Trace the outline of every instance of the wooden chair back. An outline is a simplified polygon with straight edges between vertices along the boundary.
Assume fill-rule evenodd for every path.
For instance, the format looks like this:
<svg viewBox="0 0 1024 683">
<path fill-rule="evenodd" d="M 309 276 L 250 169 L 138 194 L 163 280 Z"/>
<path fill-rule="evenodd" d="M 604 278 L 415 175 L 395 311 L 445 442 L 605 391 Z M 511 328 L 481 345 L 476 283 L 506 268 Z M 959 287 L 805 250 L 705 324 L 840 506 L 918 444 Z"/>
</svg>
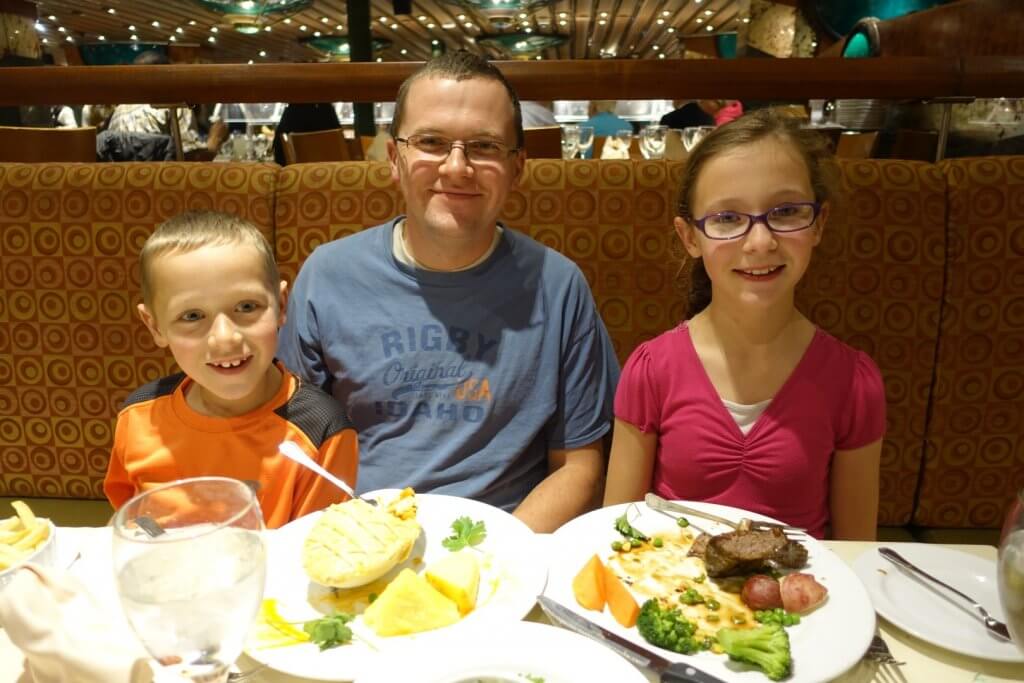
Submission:
<svg viewBox="0 0 1024 683">
<path fill-rule="evenodd" d="M 861 133 L 845 132 L 840 135 L 836 147 L 836 156 L 841 158 L 862 159 L 872 158 L 874 156 L 878 140 L 878 131 Z"/>
<path fill-rule="evenodd" d="M 301 133 L 286 133 L 281 137 L 286 164 L 335 161 L 354 161 L 363 160 L 363 152 L 361 143 L 359 139 L 345 137 L 343 128 L 320 131 Z"/>
<path fill-rule="evenodd" d="M 37 128 L 0 126 L 0 162 L 95 162 L 97 158 L 96 144 L 97 132 L 96 127 L 76 128 Z"/>
<path fill-rule="evenodd" d="M 549 126 L 538 128 L 525 129 L 525 147 L 528 158 L 562 158 L 561 137 L 561 126 Z"/>
</svg>

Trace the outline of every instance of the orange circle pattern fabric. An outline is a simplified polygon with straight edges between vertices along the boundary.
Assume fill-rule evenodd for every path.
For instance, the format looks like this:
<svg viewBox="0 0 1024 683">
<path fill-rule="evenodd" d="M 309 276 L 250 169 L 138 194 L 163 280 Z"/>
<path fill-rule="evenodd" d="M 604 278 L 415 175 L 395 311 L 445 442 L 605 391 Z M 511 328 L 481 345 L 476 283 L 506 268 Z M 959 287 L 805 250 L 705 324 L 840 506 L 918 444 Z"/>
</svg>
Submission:
<svg viewBox="0 0 1024 683">
<path fill-rule="evenodd" d="M 920 499 L 913 523 L 930 527 L 1000 528 L 1013 497 L 1024 488 L 1024 293 L 1024 157 L 987 157 L 944 161 L 940 165 L 949 181 L 948 245 L 937 372 Z"/>
<path fill-rule="evenodd" d="M 102 481 L 108 462 L 117 410 L 127 395 L 138 386 L 175 370 L 168 352 L 157 348 L 135 313 L 140 297 L 138 262 L 139 249 L 158 223 L 187 209 L 211 209 L 238 214 L 253 221 L 271 240 L 276 165 L 164 163 L 106 164 L 0 164 L 0 456 L 0 495 L 84 498 L 103 498 Z"/>
</svg>

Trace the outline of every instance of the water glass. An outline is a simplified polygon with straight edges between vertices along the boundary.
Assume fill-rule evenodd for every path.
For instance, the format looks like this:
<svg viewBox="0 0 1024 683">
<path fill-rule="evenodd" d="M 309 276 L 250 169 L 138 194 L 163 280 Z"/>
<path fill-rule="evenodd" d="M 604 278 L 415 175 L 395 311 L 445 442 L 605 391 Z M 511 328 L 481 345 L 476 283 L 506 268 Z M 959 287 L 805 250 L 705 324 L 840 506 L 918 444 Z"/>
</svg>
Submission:
<svg viewBox="0 0 1024 683">
<path fill-rule="evenodd" d="M 1012 639 L 1020 651 L 1024 653 L 1024 490 L 1020 490 L 1012 505 L 1004 523 L 999 551 L 997 572 L 1000 598 Z"/>
<path fill-rule="evenodd" d="M 578 140 L 577 145 L 580 158 L 587 158 L 588 154 L 594 143 L 594 128 L 590 126 L 578 126 Z"/>
<path fill-rule="evenodd" d="M 691 151 L 705 136 L 713 130 L 713 126 L 700 126 L 698 127 L 687 127 L 682 130 L 682 142 L 687 152 Z"/>
<path fill-rule="evenodd" d="M 113 565 L 116 588 L 129 623 L 149 653 L 172 672 L 202 683 L 219 683 L 226 680 L 229 667 L 241 653 L 248 630 L 256 617 L 262 599 L 266 570 L 263 516 L 253 490 L 241 480 L 219 477 L 204 477 L 177 481 L 146 491 L 127 502 L 116 514 L 113 523 Z"/>
<path fill-rule="evenodd" d="M 648 125 L 642 129 L 641 133 L 640 144 L 641 152 L 645 159 L 662 159 L 664 155 L 667 126 L 661 125 Z"/>
<path fill-rule="evenodd" d="M 562 159 L 573 159 L 579 149 L 580 137 L 580 126 L 574 125 L 566 125 L 562 127 L 561 135 L 562 153 Z"/>
</svg>

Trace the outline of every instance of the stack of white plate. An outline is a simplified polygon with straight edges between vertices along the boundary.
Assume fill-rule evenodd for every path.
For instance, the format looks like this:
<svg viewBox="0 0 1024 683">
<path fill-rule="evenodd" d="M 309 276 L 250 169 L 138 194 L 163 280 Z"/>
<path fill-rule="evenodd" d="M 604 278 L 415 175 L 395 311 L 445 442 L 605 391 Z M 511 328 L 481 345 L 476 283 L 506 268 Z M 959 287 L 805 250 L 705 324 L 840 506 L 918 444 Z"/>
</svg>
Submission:
<svg viewBox="0 0 1024 683">
<path fill-rule="evenodd" d="M 885 101 L 874 99 L 837 99 L 835 103 L 834 121 L 840 125 L 850 129 L 863 130 L 875 130 L 883 128 L 885 120 L 887 105 Z"/>
</svg>

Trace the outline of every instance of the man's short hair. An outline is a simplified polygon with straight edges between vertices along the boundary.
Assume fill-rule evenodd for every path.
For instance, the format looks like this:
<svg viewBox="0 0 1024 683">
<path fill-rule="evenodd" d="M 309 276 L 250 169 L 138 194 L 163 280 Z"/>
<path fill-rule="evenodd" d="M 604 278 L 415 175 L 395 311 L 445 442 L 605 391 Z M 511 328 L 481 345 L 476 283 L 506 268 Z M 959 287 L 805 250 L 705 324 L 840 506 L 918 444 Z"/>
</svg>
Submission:
<svg viewBox="0 0 1024 683">
<path fill-rule="evenodd" d="M 159 256 L 172 253 L 189 253 L 205 246 L 238 245 L 247 245 L 255 248 L 263 261 L 265 283 L 271 292 L 277 292 L 280 280 L 279 271 L 271 247 L 259 229 L 249 221 L 232 214 L 210 211 L 189 211 L 171 218 L 159 225 L 146 241 L 140 253 L 140 275 L 143 301 L 150 309 L 155 295 L 151 271 L 153 262 Z"/>
<path fill-rule="evenodd" d="M 416 80 L 429 77 L 444 78 L 459 81 L 477 78 L 491 79 L 499 82 L 505 89 L 513 106 L 516 137 L 516 147 L 523 148 L 525 143 L 520 102 L 514 90 L 501 71 L 482 56 L 463 50 L 459 50 L 433 58 L 418 69 L 403 82 L 398 91 L 390 132 L 393 137 L 397 137 L 404 113 L 404 108 L 409 89 Z"/>
</svg>

